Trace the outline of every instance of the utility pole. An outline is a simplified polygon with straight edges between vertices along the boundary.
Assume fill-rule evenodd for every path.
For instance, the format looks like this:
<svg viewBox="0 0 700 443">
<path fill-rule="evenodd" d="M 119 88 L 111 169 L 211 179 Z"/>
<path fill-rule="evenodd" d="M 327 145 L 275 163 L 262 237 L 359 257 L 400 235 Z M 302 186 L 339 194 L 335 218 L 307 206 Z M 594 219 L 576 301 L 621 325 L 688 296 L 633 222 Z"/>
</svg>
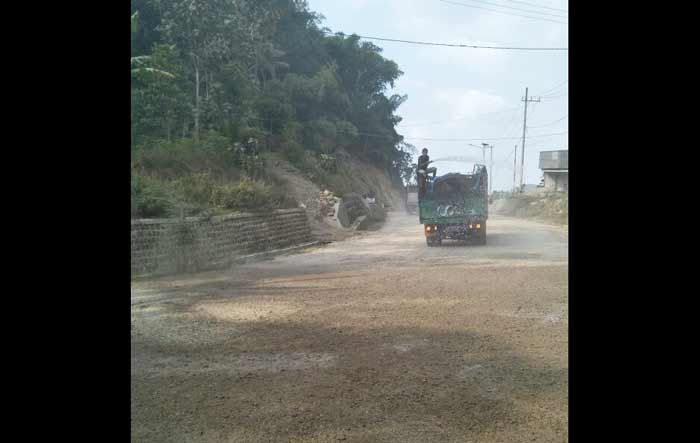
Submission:
<svg viewBox="0 0 700 443">
<path fill-rule="evenodd" d="M 521 155 L 521 164 L 520 187 L 520 191 L 521 193 L 523 188 L 524 172 L 524 154 L 525 146 L 526 128 L 527 106 L 528 102 L 541 102 L 540 97 L 536 100 L 532 99 L 528 99 L 528 89 L 526 86 L 525 98 L 520 100 L 525 102 L 524 115 L 523 133 Z"/>
<path fill-rule="evenodd" d="M 484 163 L 486 163 L 485 158 L 485 152 L 488 147 L 490 150 L 490 156 L 489 169 L 488 176 L 489 174 L 488 186 L 489 190 L 488 188 L 489 196 L 491 192 L 491 186 L 493 179 L 492 171 L 493 161 L 493 145 L 490 145 L 486 143 L 482 143 L 482 149 L 483 159 Z"/>
<path fill-rule="evenodd" d="M 488 185 L 489 189 L 489 196 L 490 196 L 492 192 L 493 174 L 493 151 L 494 145 L 490 145 L 490 163 L 489 168 L 490 166 L 489 175 Z"/>
<path fill-rule="evenodd" d="M 515 192 L 516 188 L 516 183 L 517 157 L 517 145 L 516 143 L 514 150 L 514 161 L 513 174 L 514 172 L 513 181 L 513 192 Z"/>
</svg>

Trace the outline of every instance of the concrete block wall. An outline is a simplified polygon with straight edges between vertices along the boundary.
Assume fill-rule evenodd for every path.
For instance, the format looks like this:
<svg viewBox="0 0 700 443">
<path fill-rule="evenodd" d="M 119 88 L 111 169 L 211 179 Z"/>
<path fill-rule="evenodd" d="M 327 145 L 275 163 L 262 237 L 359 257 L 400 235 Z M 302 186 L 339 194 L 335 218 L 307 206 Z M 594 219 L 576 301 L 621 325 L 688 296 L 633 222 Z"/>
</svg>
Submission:
<svg viewBox="0 0 700 443">
<path fill-rule="evenodd" d="M 225 266 L 238 256 L 277 249 L 312 241 L 311 231 L 305 211 L 300 209 L 280 210 L 265 214 L 233 214 L 206 219 L 194 217 L 183 219 L 155 219 L 131 220 L 131 268 L 132 276 L 161 275 L 183 272 L 193 272 Z"/>
</svg>

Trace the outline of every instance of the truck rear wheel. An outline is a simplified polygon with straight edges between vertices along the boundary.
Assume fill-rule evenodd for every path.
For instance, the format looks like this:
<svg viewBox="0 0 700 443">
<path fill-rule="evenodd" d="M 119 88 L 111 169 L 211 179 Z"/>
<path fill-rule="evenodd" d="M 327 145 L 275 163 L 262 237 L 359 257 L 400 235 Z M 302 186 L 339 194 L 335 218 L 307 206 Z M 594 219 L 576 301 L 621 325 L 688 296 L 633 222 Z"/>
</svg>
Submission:
<svg viewBox="0 0 700 443">
<path fill-rule="evenodd" d="M 486 236 L 486 223 L 483 223 L 481 228 L 479 230 L 476 238 L 478 246 L 479 245 L 486 245 L 487 241 Z"/>
<path fill-rule="evenodd" d="M 436 246 L 440 246 L 441 244 L 441 239 L 439 234 L 436 235 L 427 237 L 426 236 L 426 240 L 427 246 L 431 247 Z"/>
</svg>

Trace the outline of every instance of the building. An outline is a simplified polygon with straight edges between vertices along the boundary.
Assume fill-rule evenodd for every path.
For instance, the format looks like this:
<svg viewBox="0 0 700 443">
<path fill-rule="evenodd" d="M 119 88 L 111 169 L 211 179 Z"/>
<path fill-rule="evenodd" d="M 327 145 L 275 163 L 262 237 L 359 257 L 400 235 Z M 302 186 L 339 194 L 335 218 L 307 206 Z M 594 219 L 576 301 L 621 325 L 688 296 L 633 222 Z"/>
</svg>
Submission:
<svg viewBox="0 0 700 443">
<path fill-rule="evenodd" d="M 539 168 L 543 171 L 544 187 L 547 191 L 568 192 L 568 150 L 555 150 L 553 151 L 540 151 Z"/>
</svg>

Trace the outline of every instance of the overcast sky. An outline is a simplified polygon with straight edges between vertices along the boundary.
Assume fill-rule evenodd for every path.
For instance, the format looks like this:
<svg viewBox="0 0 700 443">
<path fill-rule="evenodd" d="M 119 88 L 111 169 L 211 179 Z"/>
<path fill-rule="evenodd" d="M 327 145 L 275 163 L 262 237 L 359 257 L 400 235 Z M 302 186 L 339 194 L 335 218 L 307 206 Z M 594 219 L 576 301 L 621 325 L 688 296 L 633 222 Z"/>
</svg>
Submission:
<svg viewBox="0 0 700 443">
<path fill-rule="evenodd" d="M 470 146 L 486 142 L 494 145 L 494 171 L 493 190 L 512 190 L 514 149 L 516 143 L 519 168 L 523 125 L 523 97 L 527 86 L 531 96 L 543 95 L 540 103 L 529 103 L 525 157 L 525 183 L 537 184 L 543 173 L 538 168 L 539 151 L 568 148 L 568 86 L 568 51 L 515 51 L 427 46 L 370 40 L 383 49 L 383 56 L 396 62 L 404 73 L 389 94 L 407 94 L 409 99 L 396 112 L 403 118 L 397 131 L 419 149 L 428 147 L 432 159 L 447 157 L 464 157 L 472 162 L 437 162 L 438 173 L 471 171 L 475 161 L 481 162 L 481 150 Z M 568 47 L 568 25 L 544 20 L 537 20 L 489 11 L 480 8 L 495 9 L 513 14 L 534 16 L 563 22 L 569 2 L 562 0 L 452 0 L 448 3 L 437 0 L 308 0 L 310 9 L 325 16 L 322 24 L 335 32 L 377 37 L 430 42 L 498 46 L 541 47 Z M 495 4 L 523 10 L 540 11 L 546 15 L 496 7 Z M 432 141 L 427 139 L 475 139 L 471 141 Z M 551 10 L 532 5 L 547 6 Z M 475 6 L 466 7 L 454 3 Z"/>
</svg>

